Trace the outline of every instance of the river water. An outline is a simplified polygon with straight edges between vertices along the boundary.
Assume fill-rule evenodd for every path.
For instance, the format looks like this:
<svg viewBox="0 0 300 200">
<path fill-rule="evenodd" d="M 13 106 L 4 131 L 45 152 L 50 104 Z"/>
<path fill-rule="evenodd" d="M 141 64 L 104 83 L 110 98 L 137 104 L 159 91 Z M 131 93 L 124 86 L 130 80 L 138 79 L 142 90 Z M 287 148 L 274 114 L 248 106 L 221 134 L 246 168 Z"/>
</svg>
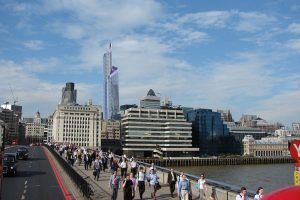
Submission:
<svg viewBox="0 0 300 200">
<path fill-rule="evenodd" d="M 204 173 L 206 178 L 219 181 L 238 186 L 245 186 L 247 189 L 255 191 L 260 186 L 264 187 L 265 194 L 277 189 L 293 185 L 294 180 L 293 176 L 294 170 L 294 164 L 265 164 L 263 165 L 250 165 L 218 166 L 208 166 L 186 167 L 174 167 L 174 169 L 178 171 L 182 170 L 186 173 L 191 174 L 198 176 L 202 173 Z"/>
</svg>

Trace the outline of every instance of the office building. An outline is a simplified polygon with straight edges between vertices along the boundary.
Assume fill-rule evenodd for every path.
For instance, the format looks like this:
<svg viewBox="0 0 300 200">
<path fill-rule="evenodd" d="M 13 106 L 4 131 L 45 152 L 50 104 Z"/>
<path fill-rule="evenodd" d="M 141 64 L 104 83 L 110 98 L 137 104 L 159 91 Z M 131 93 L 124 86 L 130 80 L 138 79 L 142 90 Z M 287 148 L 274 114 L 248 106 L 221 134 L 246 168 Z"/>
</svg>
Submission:
<svg viewBox="0 0 300 200">
<path fill-rule="evenodd" d="M 104 55 L 103 58 L 103 71 L 104 93 L 103 98 L 104 96 L 103 107 L 103 117 L 105 120 L 110 119 L 114 119 L 119 118 L 119 87 L 118 72 L 118 68 L 112 65 L 112 48 L 111 43 L 109 49 Z"/>
<path fill-rule="evenodd" d="M 1 120 L 6 123 L 6 126 L 7 128 L 5 132 L 5 142 L 8 144 L 19 144 L 19 136 L 20 138 L 19 131 L 19 115 L 14 113 L 16 112 L 15 111 L 4 107 L 0 107 L 0 120 Z"/>
<path fill-rule="evenodd" d="M 153 157 L 151 156 L 168 157 L 193 156 L 199 152 L 199 148 L 192 148 L 192 139 L 191 124 L 184 119 L 183 111 L 178 109 L 156 109 L 134 108 L 130 108 L 126 110 L 121 122 L 122 138 L 122 148 L 124 153 L 138 157 Z"/>
<path fill-rule="evenodd" d="M 247 115 L 243 114 L 239 122 L 241 126 L 245 127 L 258 128 L 262 131 L 269 133 L 274 133 L 275 131 L 276 130 L 281 128 L 282 126 L 281 124 L 277 123 L 271 123 L 261 118 L 256 116 L 257 115 Z"/>
<path fill-rule="evenodd" d="M 253 136 L 249 135 L 248 135 L 243 139 L 244 151 L 244 155 L 248 156 L 261 157 L 275 157 L 290 156 L 288 145 L 289 141 L 291 141 L 295 139 L 294 137 L 269 137 L 263 138 L 259 140 L 255 140 Z"/>
<path fill-rule="evenodd" d="M 145 97 L 141 98 L 140 103 L 140 108 L 153 109 L 159 109 L 161 108 L 160 101 L 160 97 L 156 96 L 155 92 L 151 89 L 150 89 Z"/>
<path fill-rule="evenodd" d="M 21 120 L 22 118 L 22 106 L 18 105 L 7 104 L 3 104 L 2 106 L 1 104 L 1 108 L 6 109 L 13 111 L 14 114 L 17 115 L 18 119 Z"/>
<path fill-rule="evenodd" d="M 221 119 L 222 117 L 223 122 L 234 122 L 232 115 L 230 111 L 231 110 L 217 110 L 217 113 L 218 111 L 221 115 Z"/>
<path fill-rule="evenodd" d="M 66 83 L 66 85 L 62 90 L 62 94 L 61 103 L 59 104 L 64 105 L 76 105 L 77 101 L 77 90 L 75 90 L 75 84 L 71 82 L 67 82 L 69 83 Z"/>
<path fill-rule="evenodd" d="M 47 118 L 41 118 L 40 112 L 38 110 L 33 118 L 24 118 L 23 121 L 25 124 L 25 137 L 28 143 L 41 143 L 48 138 L 44 136 L 45 130 L 46 126 L 47 128 L 47 122 L 48 124 Z"/>
<path fill-rule="evenodd" d="M 121 147 L 120 126 L 120 121 L 118 120 L 102 120 L 101 123 L 101 146 L 102 150 L 107 151 L 109 150 L 116 153 L 119 152 L 121 152 Z"/>
<path fill-rule="evenodd" d="M 238 143 L 235 141 L 234 137 L 229 134 L 229 130 L 226 125 L 223 121 L 219 112 L 215 112 L 210 109 L 204 109 L 198 108 L 200 109 L 189 110 L 186 114 L 186 118 L 188 122 L 192 123 L 193 141 L 193 146 L 200 148 L 200 155 L 217 155 L 225 153 L 238 153 L 240 152 Z"/>
</svg>

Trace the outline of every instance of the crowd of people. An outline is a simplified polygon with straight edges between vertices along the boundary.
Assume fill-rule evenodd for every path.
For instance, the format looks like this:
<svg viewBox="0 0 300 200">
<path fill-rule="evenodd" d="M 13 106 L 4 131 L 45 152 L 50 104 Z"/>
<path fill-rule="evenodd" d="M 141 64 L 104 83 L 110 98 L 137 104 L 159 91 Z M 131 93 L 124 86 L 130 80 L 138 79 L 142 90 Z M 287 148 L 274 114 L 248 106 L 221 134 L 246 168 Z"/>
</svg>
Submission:
<svg viewBox="0 0 300 200">
<path fill-rule="evenodd" d="M 88 149 L 69 144 L 52 144 L 62 157 L 64 157 L 71 166 L 75 164 L 79 165 L 84 164 L 85 170 L 93 170 L 94 181 L 95 180 L 99 181 L 100 172 L 109 169 L 112 174 L 109 179 L 108 185 L 111 190 L 111 199 L 116 200 L 117 198 L 119 189 L 123 187 L 124 200 L 133 200 L 136 196 L 137 190 L 140 199 L 143 200 L 143 195 L 147 186 L 151 189 L 151 199 L 156 200 L 157 196 L 157 192 L 161 187 L 159 183 L 159 177 L 154 163 L 153 162 L 149 168 L 149 172 L 146 172 L 146 168 L 143 166 L 139 166 L 135 159 L 133 157 L 129 158 L 124 154 L 118 160 L 113 153 L 108 153 L 98 149 Z M 170 190 L 170 194 L 172 198 L 175 198 L 175 189 L 177 188 L 176 192 L 179 200 L 188 200 L 192 199 L 192 190 L 190 182 L 184 172 L 180 170 L 180 174 L 176 174 L 172 168 L 171 168 L 168 174 L 167 180 Z M 207 192 L 206 182 L 204 174 L 201 174 L 195 185 L 195 189 L 198 193 L 199 200 L 215 200 L 216 197 L 214 189 L 207 198 L 206 196 Z M 242 187 L 239 194 L 238 193 L 235 200 L 248 200 L 247 191 L 245 187 Z M 261 200 L 263 196 L 263 188 L 259 187 L 253 200 Z M 117 174 L 120 170 L 120 175 Z"/>
</svg>

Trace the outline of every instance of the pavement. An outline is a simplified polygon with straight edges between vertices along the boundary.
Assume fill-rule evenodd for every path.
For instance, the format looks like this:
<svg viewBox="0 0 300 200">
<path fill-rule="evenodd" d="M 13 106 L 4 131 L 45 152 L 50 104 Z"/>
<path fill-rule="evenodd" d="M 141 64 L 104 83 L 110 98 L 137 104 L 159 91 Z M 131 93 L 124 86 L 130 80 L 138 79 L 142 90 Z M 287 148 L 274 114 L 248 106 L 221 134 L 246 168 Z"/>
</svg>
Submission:
<svg viewBox="0 0 300 200">
<path fill-rule="evenodd" d="M 94 179 L 93 174 L 92 176 L 93 169 L 91 169 L 85 170 L 83 164 L 79 165 L 75 162 L 74 167 L 77 172 L 81 174 L 81 176 L 88 179 L 90 184 L 94 187 L 95 195 L 91 197 L 93 199 L 110 200 L 112 191 L 109 187 L 109 178 L 111 174 L 108 169 L 106 172 L 101 171 L 99 181 L 95 180 Z M 175 198 L 172 198 L 170 194 L 169 185 L 165 184 L 161 184 L 162 188 L 158 190 L 156 196 L 157 196 L 156 200 L 169 200 L 174 199 L 178 200 L 178 197 L 176 192 L 177 190 L 176 188 L 174 194 Z M 148 185 L 148 182 L 146 182 L 146 188 L 145 192 L 143 196 L 143 199 L 148 200 L 152 199 L 151 196 L 151 189 Z M 124 199 L 123 194 L 123 190 L 119 188 L 118 195 L 118 200 L 122 200 Z M 137 190 L 135 194 L 135 198 L 133 198 L 137 200 L 140 199 L 139 196 L 138 187 Z M 118 171 L 118 175 L 120 175 L 120 171 Z"/>
<path fill-rule="evenodd" d="M 28 199 L 33 200 L 52 200 L 54 199 L 59 200 L 63 200 L 64 197 L 57 181 L 47 158 L 42 148 L 37 146 L 38 147 L 29 147 L 29 158 L 26 160 L 19 160 L 17 164 L 18 168 L 17 175 L 14 177 L 4 177 L 1 198 L 3 200 L 11 200 L 18 199 L 24 200 Z M 14 146 L 5 150 L 5 152 L 11 153 L 16 151 L 19 146 Z"/>
</svg>

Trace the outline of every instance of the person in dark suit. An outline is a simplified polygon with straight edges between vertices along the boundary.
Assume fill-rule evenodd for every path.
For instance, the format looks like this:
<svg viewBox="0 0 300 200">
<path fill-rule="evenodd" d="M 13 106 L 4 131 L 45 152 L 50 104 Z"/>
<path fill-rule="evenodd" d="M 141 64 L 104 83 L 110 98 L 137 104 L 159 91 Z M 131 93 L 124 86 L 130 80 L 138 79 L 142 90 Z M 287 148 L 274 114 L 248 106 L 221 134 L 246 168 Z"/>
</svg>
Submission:
<svg viewBox="0 0 300 200">
<path fill-rule="evenodd" d="M 175 173 L 174 173 L 172 168 L 171 168 L 169 173 L 168 174 L 168 180 L 167 178 L 170 189 L 170 191 L 172 198 L 174 198 L 174 194 L 173 194 L 175 190 L 175 185 L 177 181 L 177 178 Z"/>
</svg>

